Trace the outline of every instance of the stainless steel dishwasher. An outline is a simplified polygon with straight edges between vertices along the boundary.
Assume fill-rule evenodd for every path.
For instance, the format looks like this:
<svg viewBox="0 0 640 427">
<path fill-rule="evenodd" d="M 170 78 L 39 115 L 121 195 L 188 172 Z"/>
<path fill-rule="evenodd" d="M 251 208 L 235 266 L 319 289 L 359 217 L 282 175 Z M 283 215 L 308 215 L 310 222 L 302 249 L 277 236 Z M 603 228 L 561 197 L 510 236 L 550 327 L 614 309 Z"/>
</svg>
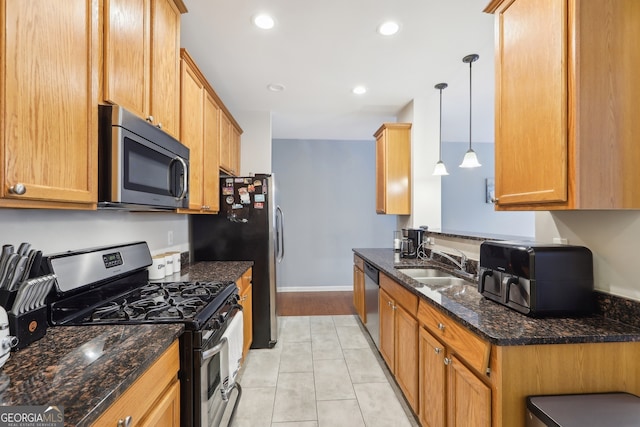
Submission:
<svg viewBox="0 0 640 427">
<path fill-rule="evenodd" d="M 367 262 L 364 263 L 365 283 L 365 291 L 366 327 L 374 342 L 379 349 L 379 270 Z"/>
</svg>

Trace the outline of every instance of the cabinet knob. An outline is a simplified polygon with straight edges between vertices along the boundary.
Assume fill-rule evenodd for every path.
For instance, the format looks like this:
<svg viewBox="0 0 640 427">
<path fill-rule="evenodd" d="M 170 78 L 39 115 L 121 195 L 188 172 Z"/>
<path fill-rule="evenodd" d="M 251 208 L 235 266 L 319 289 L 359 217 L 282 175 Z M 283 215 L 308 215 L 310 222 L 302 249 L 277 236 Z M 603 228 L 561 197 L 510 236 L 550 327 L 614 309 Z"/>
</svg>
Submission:
<svg viewBox="0 0 640 427">
<path fill-rule="evenodd" d="M 437 347 L 436 348 L 435 346 L 434 351 L 436 354 L 440 354 L 442 351 L 442 349 Z"/>
<path fill-rule="evenodd" d="M 438 323 L 438 328 L 440 331 L 444 331 L 445 329 L 445 325 L 442 323 Z"/>
<path fill-rule="evenodd" d="M 132 424 L 132 418 L 131 416 L 127 416 L 126 418 L 118 420 L 117 427 L 130 427 Z"/>
<path fill-rule="evenodd" d="M 22 195 L 26 193 L 26 187 L 25 185 L 21 183 L 17 183 L 9 188 L 9 193 L 17 195 Z"/>
<path fill-rule="evenodd" d="M 162 129 L 162 124 L 160 123 L 159 122 L 156 126 L 157 128 Z"/>
<path fill-rule="evenodd" d="M 444 358 L 444 364 L 448 366 L 449 365 L 453 362 L 452 361 L 450 358 Z"/>
<path fill-rule="evenodd" d="M 147 117 L 146 120 L 147 121 L 151 123 L 155 122 L 154 121 L 154 117 L 151 115 Z"/>
</svg>

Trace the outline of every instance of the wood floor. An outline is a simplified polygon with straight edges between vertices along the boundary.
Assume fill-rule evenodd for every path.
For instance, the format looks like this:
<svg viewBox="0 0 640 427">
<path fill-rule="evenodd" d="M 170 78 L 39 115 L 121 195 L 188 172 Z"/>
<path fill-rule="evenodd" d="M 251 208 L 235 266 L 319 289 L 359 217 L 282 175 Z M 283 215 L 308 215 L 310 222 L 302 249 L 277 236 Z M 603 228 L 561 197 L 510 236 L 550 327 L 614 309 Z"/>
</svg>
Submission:
<svg viewBox="0 0 640 427">
<path fill-rule="evenodd" d="M 353 294 L 351 291 L 339 292 L 335 291 L 333 292 L 281 292 L 277 293 L 277 314 L 280 316 L 300 316 L 323 315 L 341 315 L 356 314 L 353 304 Z"/>
</svg>

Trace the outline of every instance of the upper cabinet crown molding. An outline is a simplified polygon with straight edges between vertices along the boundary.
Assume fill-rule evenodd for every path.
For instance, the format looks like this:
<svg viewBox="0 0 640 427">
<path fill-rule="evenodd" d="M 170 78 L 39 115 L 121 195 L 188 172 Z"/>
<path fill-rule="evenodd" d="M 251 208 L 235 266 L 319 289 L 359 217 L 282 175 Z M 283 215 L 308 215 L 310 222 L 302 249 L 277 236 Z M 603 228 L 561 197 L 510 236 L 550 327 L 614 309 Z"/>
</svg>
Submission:
<svg viewBox="0 0 640 427">
<path fill-rule="evenodd" d="M 636 173 L 640 155 L 640 121 L 637 116 L 637 100 L 640 96 L 640 83 L 637 78 L 637 71 L 640 67 L 640 49 L 628 41 L 640 39 L 640 11 L 635 0 L 605 0 L 591 1 L 569 0 L 494 0 L 484 10 L 496 14 L 496 169 L 495 173 L 497 210 L 607 209 L 640 209 L 640 174 Z"/>
</svg>

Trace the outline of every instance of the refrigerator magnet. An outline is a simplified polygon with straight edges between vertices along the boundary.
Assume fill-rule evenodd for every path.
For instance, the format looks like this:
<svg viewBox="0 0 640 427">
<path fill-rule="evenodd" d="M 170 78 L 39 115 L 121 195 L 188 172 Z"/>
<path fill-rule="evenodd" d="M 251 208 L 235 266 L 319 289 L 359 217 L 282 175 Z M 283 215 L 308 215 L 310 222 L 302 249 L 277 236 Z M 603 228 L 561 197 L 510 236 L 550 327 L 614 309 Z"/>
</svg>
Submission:
<svg viewBox="0 0 640 427">
<path fill-rule="evenodd" d="M 244 178 L 243 183 L 246 184 L 251 184 L 251 178 Z"/>
<path fill-rule="evenodd" d="M 254 201 L 257 202 L 263 202 L 265 201 L 265 197 L 264 194 L 255 194 L 254 197 Z"/>
<path fill-rule="evenodd" d="M 241 204 L 234 204 L 230 207 L 233 209 L 243 209 L 244 206 Z"/>
<path fill-rule="evenodd" d="M 235 181 L 233 182 L 238 183 L 244 183 L 244 178 L 235 178 Z"/>
<path fill-rule="evenodd" d="M 264 203 L 260 202 L 256 202 L 255 204 L 254 202 L 254 209 L 263 209 L 264 207 Z"/>
<path fill-rule="evenodd" d="M 243 204 L 250 204 L 250 196 L 247 188 L 246 187 L 242 187 L 238 189 L 238 193 L 240 197 L 240 202 Z"/>
<path fill-rule="evenodd" d="M 225 195 L 233 195 L 234 188 L 232 187 L 226 187 L 226 186 L 222 188 L 222 194 Z"/>
<path fill-rule="evenodd" d="M 234 202 L 234 197 L 232 196 L 227 196 L 225 200 L 227 204 L 232 205 Z"/>
<path fill-rule="evenodd" d="M 227 178 L 226 177 L 225 182 L 227 186 L 232 186 L 234 182 L 234 179 L 232 178 Z"/>
<path fill-rule="evenodd" d="M 250 193 L 255 192 L 255 186 L 251 184 L 247 186 L 247 188 Z"/>
<path fill-rule="evenodd" d="M 253 183 L 254 186 L 257 187 L 261 186 L 262 184 L 260 180 L 254 180 Z"/>
</svg>

